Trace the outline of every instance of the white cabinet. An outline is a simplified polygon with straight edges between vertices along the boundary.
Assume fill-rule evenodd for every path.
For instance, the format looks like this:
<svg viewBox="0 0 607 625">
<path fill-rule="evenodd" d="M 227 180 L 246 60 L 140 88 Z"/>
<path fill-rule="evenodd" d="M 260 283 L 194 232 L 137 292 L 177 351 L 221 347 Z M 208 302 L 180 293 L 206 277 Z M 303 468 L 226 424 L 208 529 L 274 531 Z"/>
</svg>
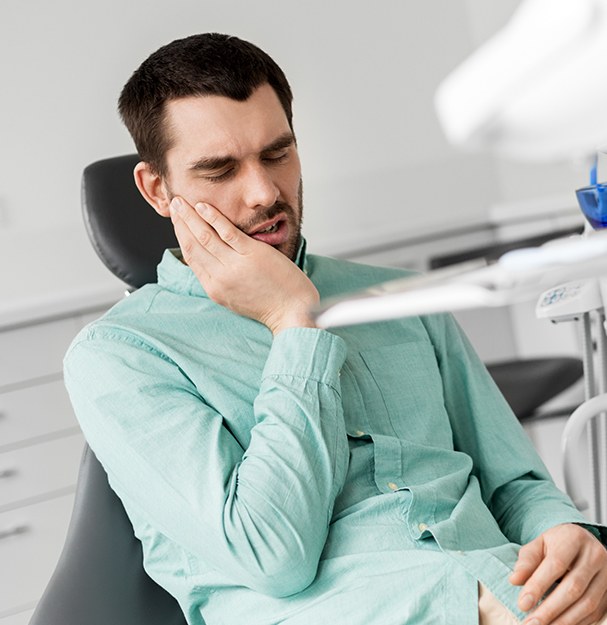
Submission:
<svg viewBox="0 0 607 625">
<path fill-rule="evenodd" d="M 4 617 L 5 618 L 0 617 L 0 625 L 28 625 L 33 614 L 34 610 L 32 608 L 31 610 L 21 611 L 19 613 Z"/>
<path fill-rule="evenodd" d="M 59 497 L 54 497 L 36 504 L 18 507 L 0 514 L 0 559 L 3 564 L 0 570 L 0 581 L 3 605 L 0 615 L 12 615 L 34 607 L 42 593 L 54 569 L 62 548 L 73 505 L 73 493 Z"/>
<path fill-rule="evenodd" d="M 62 368 L 61 364 L 64 353 L 80 326 L 80 316 L 76 315 L 61 319 L 16 328 L 0 333 L 0 389 L 41 378 L 60 375 Z"/>
<path fill-rule="evenodd" d="M 84 323 L 101 314 L 112 302 L 92 311 L 89 306 L 84 314 L 80 309 L 65 311 L 60 318 L 45 320 L 38 319 L 20 325 L 0 326 L 0 625 L 26 625 L 55 567 L 63 545 L 72 510 L 75 485 L 84 442 L 62 381 L 62 359 L 71 341 Z"/>
</svg>

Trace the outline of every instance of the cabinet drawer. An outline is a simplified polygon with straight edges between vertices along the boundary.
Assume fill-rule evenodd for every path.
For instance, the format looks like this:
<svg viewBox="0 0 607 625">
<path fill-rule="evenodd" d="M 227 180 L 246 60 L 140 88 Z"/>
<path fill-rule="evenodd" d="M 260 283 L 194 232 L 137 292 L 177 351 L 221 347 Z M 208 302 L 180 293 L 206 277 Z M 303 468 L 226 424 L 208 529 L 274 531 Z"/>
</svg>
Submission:
<svg viewBox="0 0 607 625">
<path fill-rule="evenodd" d="M 63 380 L 56 380 L 34 386 L 4 393 L 0 393 L 0 451 L 3 447 L 32 438 L 45 435 L 77 426 L 77 422 L 72 409 L 67 392 L 64 387 Z"/>
<path fill-rule="evenodd" d="M 15 507 L 20 502 L 74 486 L 77 480 L 77 475 L 83 448 L 83 437 L 79 432 L 62 438 L 6 452 L 0 453 L 0 511 Z"/>
<path fill-rule="evenodd" d="M 0 587 L 3 591 L 0 595 L 0 617 L 15 613 L 16 607 L 33 605 L 40 597 L 55 567 L 63 545 L 73 505 L 73 493 L 37 504 L 23 507 L 0 514 Z"/>
<path fill-rule="evenodd" d="M 62 370 L 62 359 L 71 341 L 81 325 L 75 317 L 68 318 L 0 332 L 0 383 L 0 388 L 23 381 L 52 374 L 59 374 Z"/>
</svg>

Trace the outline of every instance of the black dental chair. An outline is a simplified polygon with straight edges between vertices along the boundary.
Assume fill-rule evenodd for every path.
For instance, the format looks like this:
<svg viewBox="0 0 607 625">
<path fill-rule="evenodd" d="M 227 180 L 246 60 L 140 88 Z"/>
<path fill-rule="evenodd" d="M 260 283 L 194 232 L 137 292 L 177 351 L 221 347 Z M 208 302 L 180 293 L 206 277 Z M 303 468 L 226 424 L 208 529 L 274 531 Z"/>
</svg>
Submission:
<svg viewBox="0 0 607 625">
<path fill-rule="evenodd" d="M 30 625 L 186 625 L 185 617 L 175 599 L 153 581 L 144 571 L 141 544 L 135 537 L 129 520 L 119 499 L 109 486 L 106 474 L 90 448 L 86 444 L 81 463 L 73 512 L 64 547 L 54 573 L 30 621 Z M 128 155 L 93 163 L 84 170 L 82 185 L 82 200 L 84 221 L 93 246 L 104 264 L 133 290 L 156 279 L 156 267 L 165 248 L 178 247 L 170 222 L 161 217 L 143 200 L 133 181 L 133 168 L 139 159 L 137 155 Z"/>
<path fill-rule="evenodd" d="M 54 573 L 29 625 L 185 625 L 186 621 L 176 601 L 146 575 L 142 565 L 142 550 L 119 499 L 109 487 L 106 474 L 87 445 L 82 459 L 73 513 L 64 548 Z M 166 248 L 177 246 L 170 221 L 159 217 L 143 199 L 134 185 L 132 171 L 139 159 L 135 154 L 95 162 L 84 170 L 82 192 L 84 220 L 93 246 L 106 266 L 133 290 L 156 279 L 156 266 Z M 494 365 L 489 369 L 519 418 L 523 419 L 532 415 L 537 407 L 566 388 L 582 376 L 582 365 L 578 359 L 544 359 L 533 361 L 518 361 Z"/>
</svg>

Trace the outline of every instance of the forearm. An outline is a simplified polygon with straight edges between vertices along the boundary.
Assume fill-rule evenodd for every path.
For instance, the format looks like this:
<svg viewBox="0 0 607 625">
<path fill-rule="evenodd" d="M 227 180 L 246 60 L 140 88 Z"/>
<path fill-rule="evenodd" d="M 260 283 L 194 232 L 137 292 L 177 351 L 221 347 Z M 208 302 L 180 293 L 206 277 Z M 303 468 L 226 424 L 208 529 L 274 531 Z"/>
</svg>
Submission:
<svg viewBox="0 0 607 625">
<path fill-rule="evenodd" d="M 282 333 L 274 340 L 254 407 L 254 425 L 231 431 L 237 425 L 211 408 L 213 398 L 203 399 L 182 368 L 128 334 L 116 332 L 79 343 L 71 351 L 66 364 L 66 380 L 85 435 L 108 471 L 112 484 L 128 508 L 134 509 L 151 527 L 212 568 L 223 571 L 231 583 L 249 586 L 270 594 L 285 595 L 305 587 L 313 578 L 324 543 L 333 502 L 343 483 L 348 458 L 337 372 L 346 354 L 341 340 L 323 331 L 299 329 Z"/>
<path fill-rule="evenodd" d="M 343 360 L 343 351 L 335 345 L 337 338 L 318 330 L 289 329 L 277 336 L 265 368 L 259 394 L 254 405 L 256 424 L 252 430 L 250 443 L 232 480 L 224 512 L 225 543 L 241 562 L 242 572 L 248 574 L 256 570 L 258 589 L 271 594 L 287 594 L 305 588 L 313 579 L 326 538 L 335 499 L 342 487 L 347 469 L 348 449 L 339 391 L 339 368 Z"/>
<path fill-rule="evenodd" d="M 509 481 L 497 490 L 489 503 L 492 512 L 505 535 L 513 542 L 523 545 L 527 543 L 552 527 L 565 523 L 585 523 L 585 518 L 575 507 L 567 496 L 559 490 L 550 479 L 530 473 L 519 478 Z"/>
</svg>

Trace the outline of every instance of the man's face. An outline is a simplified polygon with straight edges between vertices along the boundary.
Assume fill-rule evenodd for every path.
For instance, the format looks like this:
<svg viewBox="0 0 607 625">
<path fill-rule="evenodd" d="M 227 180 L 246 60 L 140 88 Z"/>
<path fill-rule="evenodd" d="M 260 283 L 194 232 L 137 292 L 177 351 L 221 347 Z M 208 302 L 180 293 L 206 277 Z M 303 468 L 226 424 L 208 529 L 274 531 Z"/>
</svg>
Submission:
<svg viewBox="0 0 607 625">
<path fill-rule="evenodd" d="M 243 232 L 274 247 L 292 259 L 296 256 L 300 238 L 302 207 L 300 163 L 294 137 L 277 96 L 269 85 L 265 84 L 253 92 L 248 100 L 241 102 L 220 96 L 195 96 L 169 101 L 166 108 L 165 129 L 169 136 L 171 146 L 166 154 L 167 174 L 163 181 L 169 196 L 179 195 L 192 205 L 203 202 L 213 205 Z"/>
</svg>

